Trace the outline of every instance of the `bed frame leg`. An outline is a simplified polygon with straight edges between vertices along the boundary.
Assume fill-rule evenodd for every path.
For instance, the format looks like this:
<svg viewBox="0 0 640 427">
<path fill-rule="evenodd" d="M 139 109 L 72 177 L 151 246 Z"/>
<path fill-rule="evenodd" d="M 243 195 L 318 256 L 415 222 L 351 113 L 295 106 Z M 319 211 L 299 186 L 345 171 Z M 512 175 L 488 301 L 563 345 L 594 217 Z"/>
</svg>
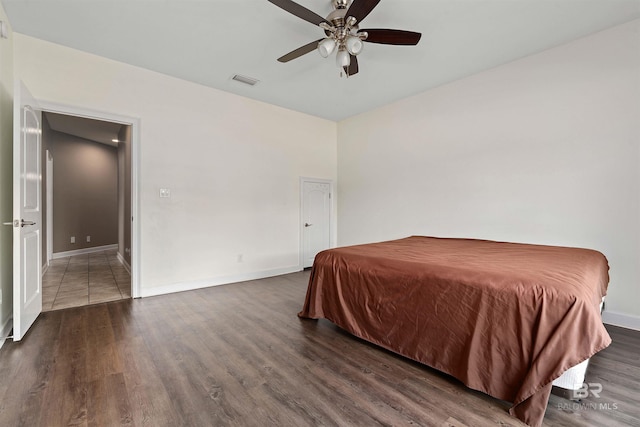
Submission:
<svg viewBox="0 0 640 427">
<path fill-rule="evenodd" d="M 551 393 L 557 396 L 576 402 L 581 402 L 581 398 L 577 396 L 576 390 L 565 389 L 561 387 L 553 386 L 552 389 Z"/>
</svg>

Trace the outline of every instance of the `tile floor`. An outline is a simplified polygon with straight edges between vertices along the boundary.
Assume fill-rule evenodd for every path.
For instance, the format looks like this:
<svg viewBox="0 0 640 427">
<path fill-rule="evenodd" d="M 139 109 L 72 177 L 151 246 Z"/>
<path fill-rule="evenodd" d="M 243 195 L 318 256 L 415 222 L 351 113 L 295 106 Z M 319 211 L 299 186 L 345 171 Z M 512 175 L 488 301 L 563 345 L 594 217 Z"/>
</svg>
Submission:
<svg viewBox="0 0 640 427">
<path fill-rule="evenodd" d="M 130 275 L 117 258 L 115 249 L 111 250 L 51 260 L 51 264 L 43 277 L 43 311 L 47 311 L 130 298 Z"/>
</svg>

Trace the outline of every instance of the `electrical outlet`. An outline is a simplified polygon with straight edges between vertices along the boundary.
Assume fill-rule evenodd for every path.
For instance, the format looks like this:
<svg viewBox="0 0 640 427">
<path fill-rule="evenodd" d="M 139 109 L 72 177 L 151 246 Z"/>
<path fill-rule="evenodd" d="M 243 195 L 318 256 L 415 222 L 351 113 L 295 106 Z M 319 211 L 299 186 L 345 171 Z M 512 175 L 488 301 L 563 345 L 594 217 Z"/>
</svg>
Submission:
<svg viewBox="0 0 640 427">
<path fill-rule="evenodd" d="M 86 242 L 90 242 L 91 240 L 91 236 L 86 236 Z"/>
<path fill-rule="evenodd" d="M 75 236 L 71 236 L 70 241 L 71 244 L 75 244 L 76 240 L 75 242 Z"/>
</svg>

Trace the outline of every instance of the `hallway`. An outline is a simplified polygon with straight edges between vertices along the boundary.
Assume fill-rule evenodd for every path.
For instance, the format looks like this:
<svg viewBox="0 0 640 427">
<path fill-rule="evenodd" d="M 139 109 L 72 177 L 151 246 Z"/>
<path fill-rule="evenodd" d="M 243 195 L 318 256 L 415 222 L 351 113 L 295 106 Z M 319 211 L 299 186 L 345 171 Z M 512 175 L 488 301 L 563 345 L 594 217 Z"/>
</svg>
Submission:
<svg viewBox="0 0 640 427">
<path fill-rule="evenodd" d="M 42 311 L 48 311 L 131 298 L 131 282 L 129 273 L 117 258 L 115 249 L 104 251 L 51 260 L 51 264 L 43 277 L 42 285 L 43 289 L 43 304 Z"/>
</svg>

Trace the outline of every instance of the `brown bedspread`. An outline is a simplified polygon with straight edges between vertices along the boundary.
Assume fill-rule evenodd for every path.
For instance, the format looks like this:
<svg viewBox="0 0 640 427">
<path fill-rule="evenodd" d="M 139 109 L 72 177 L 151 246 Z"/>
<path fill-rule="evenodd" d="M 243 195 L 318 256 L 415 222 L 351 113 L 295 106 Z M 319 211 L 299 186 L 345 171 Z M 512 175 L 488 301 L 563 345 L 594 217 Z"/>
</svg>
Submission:
<svg viewBox="0 0 640 427">
<path fill-rule="evenodd" d="M 452 375 L 471 388 L 513 403 L 510 413 L 530 425 L 537 426 L 542 423 L 553 381 L 566 370 L 608 346 L 611 340 L 601 321 L 599 305 L 608 287 L 608 262 L 600 252 L 585 249 L 508 243 L 466 239 L 447 239 L 416 236 L 387 242 L 330 249 L 316 256 L 303 309 L 298 316 L 315 319 L 325 318 L 358 337 Z"/>
</svg>

